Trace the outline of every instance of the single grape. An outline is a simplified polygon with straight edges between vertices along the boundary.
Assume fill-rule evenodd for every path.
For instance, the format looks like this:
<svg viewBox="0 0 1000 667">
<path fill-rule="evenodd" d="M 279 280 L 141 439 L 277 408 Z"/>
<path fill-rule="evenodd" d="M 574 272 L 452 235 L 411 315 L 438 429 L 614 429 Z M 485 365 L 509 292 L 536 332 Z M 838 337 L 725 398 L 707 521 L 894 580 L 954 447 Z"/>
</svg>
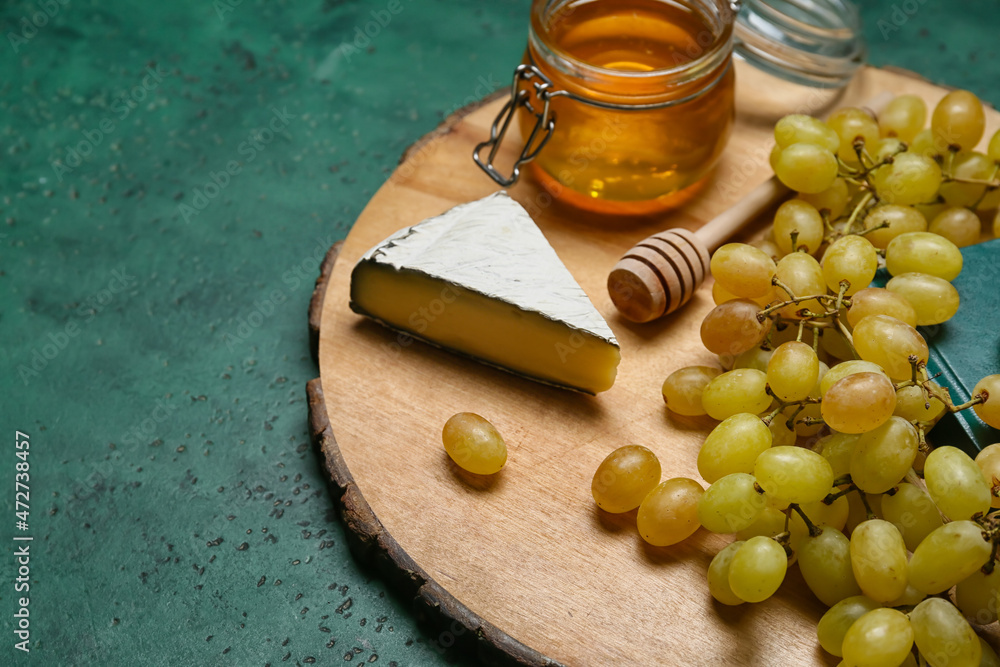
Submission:
<svg viewBox="0 0 1000 667">
<path fill-rule="evenodd" d="M 961 90 L 948 93 L 936 106 L 931 117 L 931 129 L 936 142 L 969 150 L 975 147 L 982 137 L 985 127 L 985 114 L 980 100 L 972 92 Z"/>
<path fill-rule="evenodd" d="M 740 243 L 728 243 L 717 249 L 711 259 L 710 267 L 712 275 L 727 291 L 738 297 L 753 298 L 764 296 L 771 291 L 771 280 L 775 274 L 775 263 L 769 255 L 751 245 Z"/>
<path fill-rule="evenodd" d="M 995 161 L 1000 162 L 1000 130 L 997 130 L 992 136 L 988 144 L 987 153 L 990 158 Z"/>
<path fill-rule="evenodd" d="M 930 128 L 926 128 L 917 133 L 914 138 L 909 144 L 909 151 L 921 155 L 933 158 L 937 156 L 941 156 L 948 152 L 948 145 L 935 136 Z"/>
<path fill-rule="evenodd" d="M 706 348 L 716 354 L 736 355 L 759 345 L 770 329 L 772 321 L 768 318 L 759 319 L 760 306 L 752 300 L 742 298 L 729 301 L 715 307 L 703 320 L 700 331 L 702 341 Z"/>
<path fill-rule="evenodd" d="M 824 235 L 824 225 L 821 216 L 815 207 L 801 199 L 791 199 L 782 204 L 776 211 L 773 223 L 773 231 L 776 244 L 783 253 L 791 253 L 800 248 L 804 247 L 809 254 L 816 252 L 822 243 Z M 794 244 L 792 239 L 793 233 L 795 235 Z"/>
<path fill-rule="evenodd" d="M 916 456 L 919 442 L 918 433 L 913 425 L 900 417 L 893 416 L 880 426 L 862 434 L 853 451 L 850 466 L 850 472 L 853 482 L 865 493 L 884 493 L 898 484 L 910 469 Z"/>
<path fill-rule="evenodd" d="M 702 402 L 702 394 L 705 386 L 722 372 L 718 369 L 706 366 L 690 366 L 679 369 L 668 376 L 662 386 L 662 395 L 668 409 L 675 413 L 686 416 L 698 416 L 706 414 Z"/>
<path fill-rule="evenodd" d="M 895 318 L 884 315 L 870 315 L 860 320 L 854 327 L 853 336 L 855 348 L 862 359 L 875 363 L 882 367 L 890 378 L 904 380 L 912 378 L 912 367 L 909 360 L 911 356 L 926 363 L 928 356 L 928 349 L 926 341 L 913 327 Z"/>
<path fill-rule="evenodd" d="M 913 307 L 916 314 L 918 327 L 939 324 L 949 320 L 957 313 L 960 303 L 959 293 L 950 282 L 942 278 L 923 273 L 901 273 L 890 279 L 886 285 L 886 289 L 906 299 Z"/>
<path fill-rule="evenodd" d="M 673 478 L 660 483 L 647 494 L 639 506 L 637 517 L 637 525 L 640 536 L 648 543 L 654 546 L 669 546 L 682 541 L 694 533 L 700 526 L 698 519 L 698 504 L 705 490 L 697 481 L 687 478 Z"/>
<path fill-rule="evenodd" d="M 869 153 L 873 161 L 877 164 L 882 162 L 898 154 L 907 150 L 906 144 L 899 139 L 894 137 L 883 137 L 874 145 L 873 150 L 869 148 Z"/>
<path fill-rule="evenodd" d="M 894 414 L 901 417 L 910 422 L 917 421 L 927 422 L 934 424 L 941 418 L 947 409 L 944 403 L 934 396 L 926 397 L 920 387 L 915 385 L 911 385 L 899 389 L 896 393 L 897 398 Z M 947 390 L 932 382 L 930 384 L 946 392 Z"/>
<path fill-rule="evenodd" d="M 850 375 L 863 372 L 870 372 L 885 375 L 885 373 L 879 365 L 868 361 L 854 359 L 841 362 L 833 366 L 822 379 L 820 383 L 820 396 L 824 397 L 831 387 L 840 380 Z"/>
<path fill-rule="evenodd" d="M 819 454 L 808 449 L 791 446 L 776 446 L 765 450 L 757 457 L 754 467 L 754 475 L 760 487 L 769 495 L 795 503 L 807 503 L 822 500 L 829 492 L 833 482 L 833 473 L 829 462 Z"/>
<path fill-rule="evenodd" d="M 708 569 L 708 577 L 709 591 L 713 598 L 723 604 L 734 606 L 742 604 L 744 601 L 735 594 L 729 584 L 729 576 L 730 566 L 734 555 L 743 545 L 744 541 L 735 541 L 725 547 L 713 558 Z"/>
<path fill-rule="evenodd" d="M 894 609 L 883 608 L 869 611 L 854 622 L 845 634 L 842 649 L 845 664 L 861 667 L 898 667 L 910 653 L 914 642 L 914 631 L 906 615 Z"/>
<path fill-rule="evenodd" d="M 856 581 L 851 564 L 849 540 L 841 531 L 830 526 L 823 526 L 819 535 L 815 537 L 807 536 L 802 539 L 797 550 L 799 567 L 809 589 L 827 606 L 831 606 L 846 598 L 862 594 Z"/>
<path fill-rule="evenodd" d="M 773 236 L 772 237 L 753 241 L 750 244 L 763 251 L 776 262 L 783 254 L 774 241 Z"/>
<path fill-rule="evenodd" d="M 785 531 L 785 524 L 788 518 L 783 511 L 772 507 L 765 507 L 756 520 L 749 526 L 737 532 L 736 535 L 737 539 L 744 540 L 757 536 L 773 537 Z"/>
<path fill-rule="evenodd" d="M 978 638 L 982 652 L 980 660 L 979 667 L 1000 667 L 1000 656 L 998 656 L 995 650 L 980 636 Z"/>
<path fill-rule="evenodd" d="M 980 397 L 984 402 L 974 405 L 973 409 L 976 413 L 985 423 L 994 428 L 1000 428 L 1000 374 L 986 376 L 980 380 L 973 389 L 973 397 Z"/>
<path fill-rule="evenodd" d="M 740 298 L 729 292 L 717 281 L 713 281 L 712 286 L 712 294 L 713 300 L 716 305 L 720 305 L 728 301 Z M 773 287 L 768 293 L 763 296 L 750 299 L 762 307 L 766 307 L 774 298 Z"/>
<path fill-rule="evenodd" d="M 847 311 L 847 321 L 853 327 L 863 318 L 869 315 L 881 314 L 893 317 L 915 327 L 916 323 L 916 313 L 912 305 L 902 296 L 883 288 L 871 287 L 860 290 L 853 295 Z"/>
<path fill-rule="evenodd" d="M 848 235 L 836 240 L 827 248 L 821 264 L 827 287 L 835 293 L 839 293 L 842 281 L 847 281 L 849 285 L 844 293 L 849 296 L 868 286 L 874 277 L 878 266 L 878 255 L 873 245 L 862 236 Z"/>
<path fill-rule="evenodd" d="M 818 639 L 823 649 L 835 656 L 842 657 L 844 636 L 855 621 L 868 612 L 881 608 L 881 604 L 861 595 L 856 595 L 844 599 L 830 607 L 823 615 L 818 623 L 817 630 Z"/>
<path fill-rule="evenodd" d="M 907 557 L 906 548 L 900 533 L 893 524 L 881 519 L 872 519 L 861 522 L 854 530 L 850 539 L 851 561 L 856 580 L 865 595 L 878 602 L 888 602 L 901 596 L 905 591 L 907 583 Z"/>
<path fill-rule="evenodd" d="M 892 163 L 880 167 L 873 172 L 872 181 L 876 193 L 880 200 L 889 204 L 912 205 L 934 200 L 942 183 L 941 167 L 932 159 L 918 154 L 907 152 L 894 157 Z"/>
<path fill-rule="evenodd" d="M 460 412 L 448 419 L 443 428 L 442 437 L 445 450 L 451 459 L 460 467 L 475 474 L 490 475 L 499 472 L 505 465 L 507 458 L 507 449 L 502 437 L 493 425 L 484 418 L 474 413 Z"/>
<path fill-rule="evenodd" d="M 827 121 L 828 126 L 836 132 L 840 139 L 838 154 L 841 160 L 849 165 L 854 165 L 858 164 L 857 154 L 854 147 L 854 141 L 859 140 L 866 146 L 873 146 L 880 137 L 878 126 L 870 114 L 861 109 L 852 107 L 844 107 L 834 112 Z"/>
<path fill-rule="evenodd" d="M 845 210 L 849 201 L 849 193 L 846 181 L 842 178 L 837 178 L 829 188 L 817 193 L 799 193 L 798 198 L 810 204 L 819 211 L 826 210 L 829 221 L 838 219 Z"/>
<path fill-rule="evenodd" d="M 732 558 L 729 569 L 729 580 L 730 588 L 737 597 L 748 602 L 761 602 L 775 593 L 783 581 L 787 568 L 787 556 L 782 546 L 769 537 L 757 536 L 749 539 L 742 545 Z"/>
<path fill-rule="evenodd" d="M 894 524 L 901 534 L 908 550 L 913 551 L 932 532 L 943 525 L 940 513 L 928 494 L 920 488 L 908 483 L 902 483 L 897 486 L 896 492 L 882 496 L 882 508 L 885 520 Z"/>
<path fill-rule="evenodd" d="M 766 410 L 771 405 L 771 398 L 766 392 L 766 373 L 752 369 L 735 369 L 716 376 L 706 385 L 702 396 L 703 406 L 707 414 L 714 419 L 722 420 L 740 413 L 758 414 Z"/>
<path fill-rule="evenodd" d="M 821 455 L 830 462 L 835 479 L 850 473 L 850 462 L 854 447 L 860 438 L 859 434 L 833 433 L 821 439 L 819 446 Z"/>
<path fill-rule="evenodd" d="M 958 609 L 950 602 L 941 598 L 933 597 L 925 600 L 916 606 L 909 615 L 913 639 L 921 655 L 930 667 L 979 667 L 982 651 L 977 635 Z"/>
<path fill-rule="evenodd" d="M 963 261 L 961 252 L 955 244 L 939 235 L 928 232 L 913 232 L 900 235 L 891 241 L 886 250 L 886 267 L 891 275 L 914 272 L 925 273 L 950 281 L 954 280 L 961 272 Z"/>
<path fill-rule="evenodd" d="M 787 402 L 801 401 L 807 397 L 817 382 L 819 371 L 819 359 L 811 346 L 801 342 L 790 341 L 781 344 L 773 352 L 768 362 L 766 375 L 768 384 L 776 397 Z"/>
<path fill-rule="evenodd" d="M 915 95 L 909 94 L 896 97 L 878 114 L 878 123 L 881 134 L 888 137 L 897 137 L 903 141 L 910 142 L 923 128 L 926 121 L 927 109 L 923 100 Z"/>
<path fill-rule="evenodd" d="M 816 144 L 834 153 L 838 150 L 840 141 L 838 135 L 822 121 L 814 117 L 802 114 L 792 114 L 782 118 L 775 124 L 774 131 L 775 140 L 778 146 L 785 148 L 795 143 Z"/>
<path fill-rule="evenodd" d="M 924 474 L 927 490 L 937 507 L 951 520 L 968 519 L 978 513 L 986 513 L 991 505 L 991 497 L 990 488 L 975 461 L 959 448 L 948 446 L 942 446 L 934 449 L 927 457 L 924 467 Z"/>
<path fill-rule="evenodd" d="M 977 215 L 965 207 L 951 207 L 938 214 L 931 222 L 928 228 L 929 232 L 934 233 L 946 238 L 960 248 L 979 243 L 981 231 L 981 224 Z"/>
<path fill-rule="evenodd" d="M 782 152 L 783 148 L 776 143 L 772 148 L 769 154 L 769 164 L 774 171 Z"/>
<path fill-rule="evenodd" d="M 760 418 L 753 414 L 742 413 L 734 415 L 725 419 L 711 431 L 700 449 L 697 461 L 698 472 L 709 484 L 714 483 L 726 475 L 739 472 L 753 473 L 754 463 L 760 453 L 771 447 L 772 437 L 770 431 Z"/>
<path fill-rule="evenodd" d="M 596 470 L 592 483 L 592 494 L 599 508 L 612 513 L 621 513 L 637 508 L 646 496 L 659 482 L 661 474 L 661 466 L 655 454 L 645 447 L 637 445 L 627 445 L 617 449 L 607 456 Z"/>
<path fill-rule="evenodd" d="M 832 429 L 846 433 L 864 433 L 877 428 L 891 418 L 895 405 L 895 390 L 891 382 L 883 375 L 877 373 L 864 372 L 852 374 L 836 382 L 825 394 L 821 406 L 821 413 L 824 420 Z"/>
<path fill-rule="evenodd" d="M 1000 508 L 1000 497 L 996 494 L 1000 488 L 1000 443 L 995 443 L 983 448 L 976 456 L 975 461 L 982 473 L 984 478 L 991 490 L 991 503 L 993 508 Z"/>
<path fill-rule="evenodd" d="M 756 489 L 756 481 L 752 475 L 745 473 L 734 473 L 723 477 L 711 484 L 699 500 L 697 511 L 699 523 L 709 531 L 717 533 L 734 533 L 750 526 L 755 521 L 766 506 L 765 493 Z"/>
<path fill-rule="evenodd" d="M 884 604 L 888 607 L 914 606 L 926 598 L 927 595 L 908 584 L 904 593 L 898 598 Z"/>
<path fill-rule="evenodd" d="M 908 568 L 908 578 L 911 585 L 924 592 L 931 595 L 946 591 L 982 567 L 989 559 L 992 549 L 991 544 L 984 536 L 983 528 L 973 521 L 965 520 L 956 520 L 945 524 L 931 532 L 915 549 Z"/>
<path fill-rule="evenodd" d="M 963 182 L 967 180 L 982 181 L 988 181 L 993 179 L 996 169 L 994 161 L 985 154 L 974 151 L 963 151 L 954 155 L 949 161 L 949 175 L 956 180 L 945 179 L 940 188 L 939 194 L 949 206 L 966 207 L 972 207 L 983 198 L 986 192 L 986 184 Z"/>
<path fill-rule="evenodd" d="M 801 297 L 826 294 L 827 288 L 822 269 L 818 261 L 809 254 L 801 252 L 794 252 L 781 258 L 777 264 L 776 277 L 797 297 Z M 825 312 L 825 306 L 816 299 L 811 299 L 787 305 L 779 311 L 780 316 L 791 319 L 801 319 L 799 311 L 804 310 L 815 313 Z M 786 292 L 779 288 L 775 292 L 778 299 L 785 300 L 789 298 Z"/>
<path fill-rule="evenodd" d="M 1000 568 L 995 568 L 988 574 L 984 573 L 981 569 L 974 572 L 957 584 L 954 596 L 956 605 L 970 622 L 980 625 L 988 625 L 998 620 L 998 602 L 1000 594 Z"/>
<path fill-rule="evenodd" d="M 864 229 L 869 231 L 864 235 L 874 247 L 884 250 L 892 240 L 902 234 L 910 232 L 923 232 L 927 230 L 928 223 L 925 217 L 914 207 L 894 204 L 880 204 L 870 209 L 864 220 Z"/>
<path fill-rule="evenodd" d="M 773 350 L 760 347 L 755 347 L 736 356 L 733 362 L 733 369 L 742 368 L 749 368 L 766 372 L 770 359 L 773 354 Z"/>
<path fill-rule="evenodd" d="M 832 186 L 838 175 L 838 165 L 834 153 L 819 145 L 808 143 L 794 143 L 782 149 L 774 165 L 774 171 L 780 181 L 793 190 L 806 193 L 818 193 Z"/>
</svg>

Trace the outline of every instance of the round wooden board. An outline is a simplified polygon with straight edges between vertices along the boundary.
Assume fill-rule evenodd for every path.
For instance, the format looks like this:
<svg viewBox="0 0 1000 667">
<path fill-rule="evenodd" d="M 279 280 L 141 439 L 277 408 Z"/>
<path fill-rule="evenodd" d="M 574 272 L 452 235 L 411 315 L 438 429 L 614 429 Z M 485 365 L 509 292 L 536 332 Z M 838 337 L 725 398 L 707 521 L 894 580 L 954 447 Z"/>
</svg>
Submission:
<svg viewBox="0 0 1000 667">
<path fill-rule="evenodd" d="M 666 412 L 659 394 L 662 380 L 679 366 L 717 362 L 701 345 L 697 328 L 712 304 L 707 285 L 679 312 L 659 322 L 638 326 L 619 318 L 604 288 L 607 274 L 623 252 L 640 239 L 669 225 L 696 229 L 772 174 L 767 159 L 775 117 L 790 110 L 823 114 L 823 104 L 856 104 L 884 90 L 921 94 L 931 106 L 947 91 L 906 73 L 866 68 L 836 100 L 817 92 L 797 99 L 745 66 L 738 70 L 741 111 L 731 143 L 714 175 L 684 208 L 657 218 L 612 222 L 562 207 L 526 178 L 510 194 L 524 205 L 617 335 L 623 355 L 615 387 L 595 398 L 547 387 L 406 339 L 348 310 L 350 270 L 364 252 L 396 230 L 498 189 L 471 161 L 472 147 L 484 138 L 503 100 L 499 96 L 458 113 L 408 151 L 396 172 L 372 199 L 355 224 L 316 299 L 312 320 L 319 328 L 320 380 L 310 384 L 313 430 L 337 487 L 345 519 L 365 550 L 363 558 L 381 558 L 423 601 L 456 621 L 442 645 L 469 629 L 489 653 L 523 664 L 766 665 L 837 664 L 817 646 L 814 626 L 824 610 L 803 585 L 795 567 L 788 573 L 792 583 L 766 603 L 729 608 L 712 602 L 704 578 L 709 561 L 730 539 L 701 531 L 674 548 L 650 548 L 637 535 L 634 512 L 613 517 L 596 509 L 589 490 L 595 468 L 612 449 L 627 443 L 644 444 L 659 455 L 665 477 L 699 477 L 694 460 L 712 421 L 676 418 Z M 459 410 L 486 415 L 503 434 L 510 452 L 506 469 L 489 481 L 471 479 L 451 464 L 441 445 L 441 427 Z M 1000 126 L 1000 114 L 988 112 L 988 134 Z M 510 159 L 518 138 L 515 132 L 502 151 Z"/>
</svg>

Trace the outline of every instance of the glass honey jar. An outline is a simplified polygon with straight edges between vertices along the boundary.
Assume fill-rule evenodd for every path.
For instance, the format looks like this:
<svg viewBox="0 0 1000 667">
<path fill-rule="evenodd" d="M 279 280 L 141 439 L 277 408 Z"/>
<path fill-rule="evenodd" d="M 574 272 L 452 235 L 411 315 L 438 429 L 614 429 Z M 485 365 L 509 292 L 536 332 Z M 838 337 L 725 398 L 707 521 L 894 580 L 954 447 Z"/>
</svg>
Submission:
<svg viewBox="0 0 1000 667">
<path fill-rule="evenodd" d="M 663 210 L 680 202 L 711 171 L 726 145 L 735 117 L 734 43 L 746 44 L 750 59 L 759 67 L 805 84 L 833 87 L 844 84 L 863 59 L 863 45 L 856 33 L 837 25 L 811 25 L 800 16 L 782 14 L 790 5 L 782 0 L 748 0 L 743 12 L 741 41 L 740 0 L 533 0 L 527 47 L 522 63 L 515 70 L 511 96 L 492 126 L 490 138 L 477 146 L 473 158 L 496 182 L 508 187 L 517 181 L 525 164 L 552 196 L 580 208 L 608 214 L 642 214 Z M 503 174 L 495 163 L 501 142 L 511 125 L 517 123 L 524 142 L 508 175 Z M 844 0 L 813 0 L 820 22 L 850 18 L 852 7 Z M 800 36 L 772 29 L 786 19 L 782 29 L 804 31 Z M 801 0 L 792 10 L 811 4 Z"/>
</svg>

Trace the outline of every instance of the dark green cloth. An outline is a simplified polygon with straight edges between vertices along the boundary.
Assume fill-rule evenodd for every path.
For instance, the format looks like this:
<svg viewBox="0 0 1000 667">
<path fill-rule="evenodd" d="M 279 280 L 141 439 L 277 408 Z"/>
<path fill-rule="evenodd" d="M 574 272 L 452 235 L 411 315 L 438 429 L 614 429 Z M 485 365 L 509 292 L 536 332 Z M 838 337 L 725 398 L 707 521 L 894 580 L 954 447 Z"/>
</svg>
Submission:
<svg viewBox="0 0 1000 667">
<path fill-rule="evenodd" d="M 105 665 L 242 665 L 374 662 L 391 665 L 438 665 L 449 656 L 418 630 L 406 604 L 352 560 L 307 436 L 304 384 L 318 373 L 307 351 L 306 309 L 318 263 L 329 244 L 343 237 L 366 202 L 392 170 L 402 150 L 453 110 L 505 85 L 525 43 L 528 1 L 400 0 L 347 1 L 175 0 L 160 2 L 17 0 L 0 4 L 0 406 L 0 458 L 3 639 L 0 664 Z M 953 2 L 864 2 L 866 29 L 873 63 L 898 65 L 1000 103 L 996 2 Z M 14 528 L 15 431 L 30 435 L 28 531 Z M 14 649 L 14 614 L 19 596 L 30 597 L 30 656 Z M 30 536 L 30 592 L 15 592 L 15 535 Z"/>
</svg>

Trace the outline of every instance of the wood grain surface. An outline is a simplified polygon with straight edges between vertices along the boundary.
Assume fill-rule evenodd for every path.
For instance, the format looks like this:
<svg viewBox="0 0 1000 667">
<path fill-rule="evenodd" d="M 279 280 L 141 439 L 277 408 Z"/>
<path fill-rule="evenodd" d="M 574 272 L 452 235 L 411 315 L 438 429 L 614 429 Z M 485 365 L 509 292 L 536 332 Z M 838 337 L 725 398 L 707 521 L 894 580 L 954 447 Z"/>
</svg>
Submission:
<svg viewBox="0 0 1000 667">
<path fill-rule="evenodd" d="M 485 137 L 502 99 L 456 117 L 411 151 L 363 212 L 343 245 L 323 297 L 318 340 L 322 391 L 312 391 L 324 403 L 333 431 L 323 445 L 332 477 L 350 474 L 352 497 L 430 583 L 481 622 L 531 649 L 521 657 L 541 655 L 567 665 L 768 665 L 837 664 L 815 641 L 815 625 L 823 611 L 793 567 L 781 592 L 766 603 L 730 608 L 713 603 L 704 580 L 709 561 L 730 539 L 700 531 L 683 544 L 668 548 L 649 548 L 636 533 L 634 512 L 616 516 L 597 511 L 589 491 L 594 469 L 611 450 L 628 443 L 644 444 L 659 455 L 664 477 L 698 477 L 694 458 L 713 421 L 672 417 L 663 406 L 659 387 L 670 372 L 685 365 L 717 363 L 698 340 L 699 322 L 712 306 L 708 282 L 679 312 L 648 325 L 633 324 L 618 316 L 605 290 L 606 276 L 626 248 L 668 225 L 696 229 L 771 175 L 767 160 L 774 120 L 791 111 L 817 114 L 870 97 L 882 90 L 917 93 L 933 104 L 947 91 L 902 73 L 866 68 L 840 97 L 815 91 L 805 93 L 760 80 L 750 68 L 739 68 L 737 101 L 741 110 L 732 140 L 718 168 L 683 208 L 657 217 L 609 220 L 565 208 L 526 178 L 510 194 L 524 205 L 617 335 L 623 357 L 615 387 L 595 398 L 547 387 L 409 340 L 351 312 L 347 307 L 350 271 L 360 255 L 394 231 L 496 190 L 496 185 L 472 164 L 471 149 Z M 504 436 L 510 453 L 506 469 L 489 480 L 468 476 L 451 464 L 441 445 L 441 429 L 448 416 L 468 410 L 489 418 Z M 987 133 L 998 127 L 997 113 L 990 111 Z M 506 143 L 503 152 L 510 159 L 515 145 Z"/>
</svg>

